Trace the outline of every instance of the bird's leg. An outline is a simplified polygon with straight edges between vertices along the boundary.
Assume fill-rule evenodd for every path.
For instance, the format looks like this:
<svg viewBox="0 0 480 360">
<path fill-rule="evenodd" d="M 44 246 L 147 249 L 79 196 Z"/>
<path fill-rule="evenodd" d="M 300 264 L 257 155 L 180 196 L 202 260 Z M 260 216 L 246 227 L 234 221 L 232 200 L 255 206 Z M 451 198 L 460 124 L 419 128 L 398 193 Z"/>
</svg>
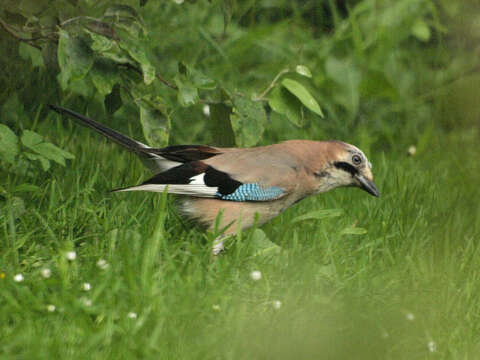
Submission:
<svg viewBox="0 0 480 360">
<path fill-rule="evenodd" d="M 224 249 L 224 242 L 227 236 L 225 235 L 220 235 L 214 240 L 212 250 L 212 254 L 214 257 L 220 254 Z"/>
<path fill-rule="evenodd" d="M 213 242 L 212 253 L 214 259 L 218 255 L 224 250 L 224 243 L 226 239 L 233 235 L 229 233 L 229 229 L 236 220 L 232 221 L 225 226 L 221 226 L 222 222 L 222 218 L 224 213 L 224 209 L 220 209 L 216 217 L 214 225 L 214 233 L 220 233 Z"/>
<path fill-rule="evenodd" d="M 218 256 L 221 252 L 225 250 L 225 241 L 229 239 L 230 238 L 236 236 L 233 234 L 225 234 L 217 236 L 213 242 L 212 251 L 213 258 L 214 257 Z"/>
</svg>

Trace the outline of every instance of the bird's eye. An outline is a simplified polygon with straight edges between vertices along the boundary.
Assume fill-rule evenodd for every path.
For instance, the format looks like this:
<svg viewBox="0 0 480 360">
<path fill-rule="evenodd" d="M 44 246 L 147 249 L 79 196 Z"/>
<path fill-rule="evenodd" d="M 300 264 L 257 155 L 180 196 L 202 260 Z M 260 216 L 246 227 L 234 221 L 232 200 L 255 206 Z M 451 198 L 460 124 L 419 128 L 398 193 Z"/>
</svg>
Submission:
<svg viewBox="0 0 480 360">
<path fill-rule="evenodd" d="M 357 166 L 361 164 L 362 162 L 362 160 L 360 156 L 358 155 L 354 155 L 353 154 L 352 159 L 353 164 Z"/>
</svg>

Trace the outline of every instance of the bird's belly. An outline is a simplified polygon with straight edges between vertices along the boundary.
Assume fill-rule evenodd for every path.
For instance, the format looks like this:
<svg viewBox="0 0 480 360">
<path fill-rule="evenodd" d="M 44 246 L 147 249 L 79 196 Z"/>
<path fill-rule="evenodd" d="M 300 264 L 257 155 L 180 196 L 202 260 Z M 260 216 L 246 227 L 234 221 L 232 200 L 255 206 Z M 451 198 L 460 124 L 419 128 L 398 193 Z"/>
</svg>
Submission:
<svg viewBox="0 0 480 360">
<path fill-rule="evenodd" d="M 219 230 L 231 224 L 225 232 L 225 234 L 229 234 L 236 233 L 239 226 L 243 229 L 250 227 L 257 221 L 257 225 L 262 225 L 278 215 L 287 208 L 294 202 L 288 197 L 268 202 L 240 202 L 219 200 L 215 199 L 193 198 L 183 197 L 180 201 L 180 210 L 183 215 L 198 222 L 209 229 L 214 229 L 217 217 L 221 212 Z"/>
</svg>

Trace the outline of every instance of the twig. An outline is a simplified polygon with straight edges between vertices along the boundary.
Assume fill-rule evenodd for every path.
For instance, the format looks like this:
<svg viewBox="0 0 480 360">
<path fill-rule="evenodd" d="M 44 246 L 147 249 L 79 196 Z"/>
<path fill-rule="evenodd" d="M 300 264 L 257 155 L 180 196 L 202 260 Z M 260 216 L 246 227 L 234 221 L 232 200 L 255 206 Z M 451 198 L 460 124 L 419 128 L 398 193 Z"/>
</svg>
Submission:
<svg viewBox="0 0 480 360">
<path fill-rule="evenodd" d="M 265 97 L 268 93 L 276 84 L 279 78 L 284 74 L 290 72 L 290 69 L 288 68 L 284 68 L 284 69 L 280 71 L 266 89 L 258 96 L 254 98 L 253 97 L 253 101 L 264 101 L 266 100 Z"/>
<path fill-rule="evenodd" d="M 11 36 L 20 41 L 28 43 L 29 45 L 38 49 L 41 50 L 41 47 L 37 45 L 32 43 L 32 42 L 40 39 L 44 39 L 44 37 L 43 36 L 31 38 L 25 38 L 19 35 L 14 31 L 10 25 L 6 23 L 3 19 L 0 18 L 0 23 L 6 32 L 8 32 Z"/>
<path fill-rule="evenodd" d="M 174 84 L 172 84 L 166 80 L 161 77 L 157 72 L 155 77 L 165 85 L 171 88 L 171 89 L 178 90 L 178 87 Z M 120 65 L 125 66 L 129 69 L 133 70 L 139 74 L 143 74 L 141 70 L 131 64 L 127 63 L 126 64 L 122 64 Z"/>
<path fill-rule="evenodd" d="M 61 23 L 60 22 L 60 27 L 63 27 L 69 24 L 69 23 L 84 19 L 88 19 L 88 20 L 100 22 L 100 20 L 96 18 L 87 16 L 76 16 L 78 17 L 71 18 L 66 20 Z"/>
<path fill-rule="evenodd" d="M 156 72 L 156 76 L 158 80 L 168 87 L 171 87 L 169 88 L 177 90 L 179 88 L 174 84 L 172 84 L 168 82 L 168 81 L 164 79 L 157 73 Z"/>
</svg>

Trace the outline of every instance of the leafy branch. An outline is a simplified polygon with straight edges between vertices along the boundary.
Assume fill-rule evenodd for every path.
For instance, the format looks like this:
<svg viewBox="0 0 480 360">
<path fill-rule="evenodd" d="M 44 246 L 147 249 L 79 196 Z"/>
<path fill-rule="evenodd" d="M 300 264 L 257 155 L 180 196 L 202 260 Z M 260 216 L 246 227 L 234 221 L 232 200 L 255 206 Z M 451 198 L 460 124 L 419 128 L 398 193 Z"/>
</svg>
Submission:
<svg viewBox="0 0 480 360">
<path fill-rule="evenodd" d="M 58 78 L 60 89 L 105 103 L 111 100 L 110 94 L 116 89 L 120 92 L 116 98 L 115 110 L 130 108 L 132 104 L 136 106 L 145 137 L 150 145 L 163 146 L 168 143 L 170 128 L 170 115 L 176 107 L 188 107 L 207 103 L 212 109 L 211 123 L 228 134 L 222 134 L 223 138 L 233 139 L 238 146 L 254 146 L 260 141 L 266 124 L 267 116 L 262 102 L 268 101 L 272 110 L 284 115 L 296 125 L 303 126 L 304 113 L 306 108 L 317 114 L 322 115 L 319 105 L 304 85 L 294 79 L 281 79 L 285 74 L 295 72 L 288 66 L 279 71 L 272 81 L 260 95 L 252 97 L 245 91 L 228 91 L 223 84 L 208 77 L 189 64 L 179 62 L 177 71 L 169 81 L 158 72 L 152 60 L 156 57 L 152 45 L 147 26 L 135 9 L 126 5 L 113 5 L 106 9 L 102 17 L 76 16 L 60 21 L 55 29 L 43 29 L 39 27 L 40 21 L 28 29 L 32 35 L 40 32 L 43 36 L 33 36 L 29 38 L 19 35 L 15 29 L 1 20 L 2 27 L 18 40 L 40 49 L 35 41 L 48 40 L 58 46 L 47 49 L 51 59 L 56 57 L 60 70 Z M 159 95 L 152 84 L 155 80 L 175 91 L 176 99 L 169 94 Z M 33 60 L 46 55 L 26 52 L 31 57 L 33 66 L 42 66 L 43 62 Z M 303 66 L 296 66 L 296 73 L 311 78 L 310 70 Z M 219 46 L 206 30 L 202 30 L 204 37 L 222 52 Z M 279 97 L 279 87 L 282 91 Z"/>
</svg>

